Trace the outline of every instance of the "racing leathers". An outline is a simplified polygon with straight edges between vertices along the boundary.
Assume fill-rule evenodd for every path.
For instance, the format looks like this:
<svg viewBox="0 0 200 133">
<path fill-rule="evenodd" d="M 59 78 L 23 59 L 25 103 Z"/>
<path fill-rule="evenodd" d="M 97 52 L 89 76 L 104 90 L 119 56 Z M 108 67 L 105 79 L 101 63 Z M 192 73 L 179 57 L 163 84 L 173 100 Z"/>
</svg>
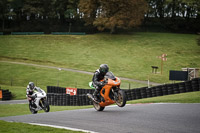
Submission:
<svg viewBox="0 0 200 133">
<path fill-rule="evenodd" d="M 105 84 L 106 84 L 106 81 L 100 81 L 103 80 L 106 73 L 102 73 L 98 70 L 100 69 L 97 69 L 94 74 L 93 77 L 92 81 L 94 82 L 92 82 L 94 87 L 95 87 L 95 90 L 93 94 L 95 100 L 97 100 L 97 95 Z"/>
<path fill-rule="evenodd" d="M 34 107 L 36 108 L 36 104 L 35 106 L 34 102 L 31 101 L 35 99 L 35 97 L 31 95 L 35 92 L 33 91 L 37 91 L 40 89 L 35 86 L 33 89 L 30 89 L 29 85 L 27 85 L 26 94 L 27 100 L 28 98 L 29 104 L 30 104 Z"/>
</svg>

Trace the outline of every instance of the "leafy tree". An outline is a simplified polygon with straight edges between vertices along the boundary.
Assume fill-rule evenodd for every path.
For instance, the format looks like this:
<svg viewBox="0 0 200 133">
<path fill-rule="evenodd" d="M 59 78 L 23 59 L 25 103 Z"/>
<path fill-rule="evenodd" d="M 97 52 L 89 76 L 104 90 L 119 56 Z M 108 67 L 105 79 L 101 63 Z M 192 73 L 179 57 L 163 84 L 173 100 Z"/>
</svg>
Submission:
<svg viewBox="0 0 200 133">
<path fill-rule="evenodd" d="M 24 0 L 23 12 L 24 11 L 29 17 L 30 15 L 30 19 L 36 19 L 40 17 L 43 12 L 44 8 L 43 10 L 43 3 L 44 5 L 43 1 L 39 0 Z"/>
<path fill-rule="evenodd" d="M 93 0 L 80 0 L 80 2 L 79 6 L 81 11 L 83 12 L 85 21 L 88 23 L 86 24 L 92 24 L 98 28 L 98 30 L 102 31 L 105 29 L 110 29 L 111 33 L 114 33 L 116 28 L 121 28 L 126 29 L 132 27 L 134 27 L 140 25 L 144 17 L 144 15 L 147 9 L 147 3 L 143 0 L 125 0 L 127 1 L 121 0 Z"/>
<path fill-rule="evenodd" d="M 86 25 L 93 25 L 94 20 L 95 22 L 97 11 L 101 12 L 100 11 L 100 9 L 98 11 L 98 8 L 100 8 L 100 3 L 99 0 L 80 0 L 79 4 L 79 8 L 82 13 L 80 13 L 80 16 L 83 17 L 86 23 Z"/>
<path fill-rule="evenodd" d="M 4 32 L 5 25 L 5 21 L 9 12 L 9 4 L 8 0 L 1 0 L 0 3 L 0 19 L 2 22 L 2 29 Z"/>
</svg>

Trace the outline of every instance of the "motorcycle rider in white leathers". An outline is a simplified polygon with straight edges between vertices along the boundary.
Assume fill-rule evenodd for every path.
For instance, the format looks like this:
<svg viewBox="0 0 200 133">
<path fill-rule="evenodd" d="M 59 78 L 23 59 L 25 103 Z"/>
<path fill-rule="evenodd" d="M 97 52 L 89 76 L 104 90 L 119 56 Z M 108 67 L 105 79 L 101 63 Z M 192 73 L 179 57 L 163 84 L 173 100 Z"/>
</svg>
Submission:
<svg viewBox="0 0 200 133">
<path fill-rule="evenodd" d="M 33 103 L 31 101 L 35 99 L 35 97 L 32 97 L 32 93 L 33 95 L 34 91 L 39 91 L 39 88 L 35 86 L 33 82 L 29 82 L 29 84 L 27 86 L 26 92 L 26 96 L 29 102 L 32 106 L 32 107 L 37 108 L 37 107 L 35 103 L 31 104 Z"/>
</svg>

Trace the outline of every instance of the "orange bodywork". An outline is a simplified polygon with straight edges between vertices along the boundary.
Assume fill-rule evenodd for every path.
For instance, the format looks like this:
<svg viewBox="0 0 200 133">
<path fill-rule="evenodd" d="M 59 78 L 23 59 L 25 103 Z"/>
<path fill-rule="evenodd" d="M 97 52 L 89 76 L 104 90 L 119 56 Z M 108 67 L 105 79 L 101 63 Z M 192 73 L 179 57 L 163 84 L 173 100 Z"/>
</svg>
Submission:
<svg viewBox="0 0 200 133">
<path fill-rule="evenodd" d="M 0 90 L 0 99 L 2 99 L 3 98 L 2 94 L 2 90 Z"/>
<path fill-rule="evenodd" d="M 108 78 L 108 83 L 101 89 L 100 93 L 103 98 L 104 98 L 105 102 L 103 102 L 103 101 L 99 103 L 101 107 L 104 107 L 108 105 L 113 104 L 116 102 L 114 101 L 109 97 L 109 93 L 110 93 L 112 87 L 118 86 L 119 87 L 121 83 L 120 79 L 116 77 L 116 79 L 115 80 L 109 79 Z M 105 90 L 104 94 L 103 95 L 103 90 Z"/>
</svg>

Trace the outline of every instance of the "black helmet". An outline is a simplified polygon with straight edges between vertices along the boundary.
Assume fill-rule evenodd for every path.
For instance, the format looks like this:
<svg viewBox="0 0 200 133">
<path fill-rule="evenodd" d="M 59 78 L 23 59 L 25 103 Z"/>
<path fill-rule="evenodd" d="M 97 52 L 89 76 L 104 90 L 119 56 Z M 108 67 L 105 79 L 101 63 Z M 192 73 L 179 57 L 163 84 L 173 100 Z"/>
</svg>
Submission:
<svg viewBox="0 0 200 133">
<path fill-rule="evenodd" d="M 100 67 L 99 71 L 100 69 L 100 73 L 102 73 L 106 74 L 109 70 L 109 68 L 107 64 L 101 64 Z"/>
<path fill-rule="evenodd" d="M 32 91 L 35 87 L 35 86 L 33 82 L 29 82 L 29 87 Z"/>
</svg>

